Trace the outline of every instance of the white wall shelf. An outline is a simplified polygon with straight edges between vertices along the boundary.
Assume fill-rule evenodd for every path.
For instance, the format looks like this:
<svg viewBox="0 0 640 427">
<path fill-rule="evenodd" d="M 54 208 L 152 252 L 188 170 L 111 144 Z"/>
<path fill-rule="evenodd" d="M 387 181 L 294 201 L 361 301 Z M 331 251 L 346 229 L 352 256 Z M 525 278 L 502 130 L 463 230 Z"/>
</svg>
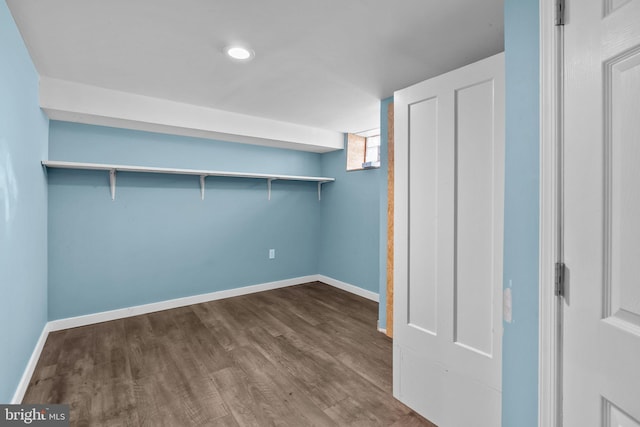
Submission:
<svg viewBox="0 0 640 427">
<path fill-rule="evenodd" d="M 89 163 L 88 163 L 45 160 L 41 164 L 48 168 L 78 169 L 85 170 L 102 170 L 109 171 L 111 198 L 115 201 L 116 179 L 116 175 L 117 171 L 124 172 L 155 173 L 164 174 L 194 175 L 200 177 L 200 191 L 201 199 L 204 200 L 205 186 L 205 181 L 206 177 L 225 177 L 259 179 L 265 179 L 267 182 L 267 192 L 268 200 L 271 200 L 271 185 L 273 181 L 278 180 L 316 182 L 318 187 L 318 200 L 321 200 L 321 193 L 322 185 L 326 183 L 335 181 L 336 178 L 322 177 L 267 174 L 203 170 L 150 167 L 142 166 Z"/>
</svg>

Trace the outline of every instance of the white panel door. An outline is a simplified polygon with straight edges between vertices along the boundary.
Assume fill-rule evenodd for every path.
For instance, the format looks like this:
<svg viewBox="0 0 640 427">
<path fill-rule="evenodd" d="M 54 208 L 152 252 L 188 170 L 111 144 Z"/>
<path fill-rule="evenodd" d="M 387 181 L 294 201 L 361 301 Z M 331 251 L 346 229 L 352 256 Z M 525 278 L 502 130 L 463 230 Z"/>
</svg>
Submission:
<svg viewBox="0 0 640 427">
<path fill-rule="evenodd" d="M 595 426 L 640 427 L 640 0 L 571 0 L 568 4 L 565 31 L 565 68 L 564 207 L 564 259 L 568 269 L 568 289 L 563 305 L 564 324 L 563 373 L 563 421 L 565 426 Z"/>
<path fill-rule="evenodd" d="M 479 62 L 418 84 L 395 93 L 395 206 L 394 349 L 393 369 L 394 396 L 441 427 L 457 426 L 494 427 L 500 425 L 501 406 L 502 268 L 504 157 L 504 57 L 500 54 Z"/>
</svg>

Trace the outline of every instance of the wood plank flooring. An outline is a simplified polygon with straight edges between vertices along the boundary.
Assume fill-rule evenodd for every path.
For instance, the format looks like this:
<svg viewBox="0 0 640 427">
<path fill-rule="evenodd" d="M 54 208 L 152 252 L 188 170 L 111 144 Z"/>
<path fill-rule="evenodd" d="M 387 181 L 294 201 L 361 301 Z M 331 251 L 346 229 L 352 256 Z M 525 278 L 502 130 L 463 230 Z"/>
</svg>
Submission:
<svg viewBox="0 0 640 427">
<path fill-rule="evenodd" d="M 69 403 L 71 408 L 71 425 L 82 426 L 434 426 L 392 397 L 392 341 L 375 330 L 378 304 L 318 282 L 195 305 L 51 333 L 48 338 L 24 399 L 23 403 Z"/>
</svg>

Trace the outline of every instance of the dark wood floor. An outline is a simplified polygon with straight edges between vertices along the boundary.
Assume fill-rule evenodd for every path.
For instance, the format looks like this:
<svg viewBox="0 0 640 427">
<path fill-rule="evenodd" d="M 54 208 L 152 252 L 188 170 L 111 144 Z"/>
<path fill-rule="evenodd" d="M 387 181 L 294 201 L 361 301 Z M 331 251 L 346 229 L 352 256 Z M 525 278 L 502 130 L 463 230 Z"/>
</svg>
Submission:
<svg viewBox="0 0 640 427">
<path fill-rule="evenodd" d="M 376 331 L 377 304 L 321 283 L 301 285 L 50 333 L 23 403 L 70 403 L 72 425 L 227 426 L 349 426 L 434 426 L 392 397 L 391 340 Z"/>
</svg>

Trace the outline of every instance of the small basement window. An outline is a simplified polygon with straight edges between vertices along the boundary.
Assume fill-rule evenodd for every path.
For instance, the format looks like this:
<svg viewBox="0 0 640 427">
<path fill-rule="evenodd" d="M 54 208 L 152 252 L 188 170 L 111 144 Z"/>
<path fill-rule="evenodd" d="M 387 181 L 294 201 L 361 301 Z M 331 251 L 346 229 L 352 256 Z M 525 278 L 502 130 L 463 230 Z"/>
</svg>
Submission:
<svg viewBox="0 0 640 427">
<path fill-rule="evenodd" d="M 378 129 L 358 134 L 348 134 L 347 143 L 347 171 L 362 170 L 380 167 L 380 133 Z"/>
</svg>

